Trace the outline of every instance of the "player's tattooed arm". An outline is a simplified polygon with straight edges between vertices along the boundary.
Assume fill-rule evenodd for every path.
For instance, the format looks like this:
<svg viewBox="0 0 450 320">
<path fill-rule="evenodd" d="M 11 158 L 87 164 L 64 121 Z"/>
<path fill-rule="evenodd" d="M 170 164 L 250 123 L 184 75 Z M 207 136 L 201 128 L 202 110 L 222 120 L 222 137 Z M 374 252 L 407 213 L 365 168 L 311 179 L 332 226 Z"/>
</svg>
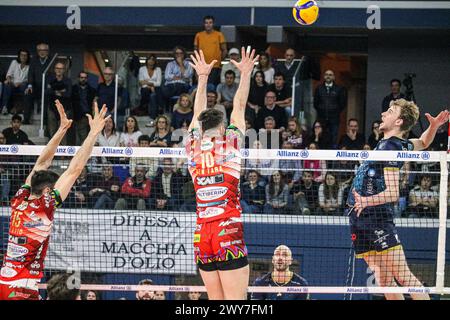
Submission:
<svg viewBox="0 0 450 320">
<path fill-rule="evenodd" d="M 60 117 L 60 125 L 57 131 L 50 140 L 38 158 L 31 172 L 24 183 L 30 185 L 32 176 L 36 171 L 48 169 L 51 165 L 53 159 L 55 155 L 57 148 L 64 137 L 67 131 L 70 127 L 72 123 L 72 120 L 67 118 L 67 116 L 64 110 L 64 106 L 61 104 L 59 100 L 55 100 L 55 105 Z"/>
</svg>

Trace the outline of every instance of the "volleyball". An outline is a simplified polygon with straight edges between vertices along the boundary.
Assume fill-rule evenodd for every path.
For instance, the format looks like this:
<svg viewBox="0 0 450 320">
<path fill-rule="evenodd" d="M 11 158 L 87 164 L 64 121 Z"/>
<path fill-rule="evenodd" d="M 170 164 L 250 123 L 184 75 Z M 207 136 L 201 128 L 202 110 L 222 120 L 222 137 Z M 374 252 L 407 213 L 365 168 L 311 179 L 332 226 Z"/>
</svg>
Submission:
<svg viewBox="0 0 450 320">
<path fill-rule="evenodd" d="M 315 0 L 299 0 L 295 5 L 292 10 L 294 19 L 301 25 L 310 25 L 314 23 L 317 19 L 319 15 L 319 8 Z"/>
</svg>

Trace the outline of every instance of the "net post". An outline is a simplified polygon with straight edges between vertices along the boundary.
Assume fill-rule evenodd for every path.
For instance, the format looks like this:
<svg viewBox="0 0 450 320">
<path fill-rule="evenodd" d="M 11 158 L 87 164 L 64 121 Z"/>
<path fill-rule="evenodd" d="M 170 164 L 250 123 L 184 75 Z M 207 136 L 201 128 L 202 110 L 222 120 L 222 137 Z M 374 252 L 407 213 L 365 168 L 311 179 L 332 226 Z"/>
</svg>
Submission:
<svg viewBox="0 0 450 320">
<path fill-rule="evenodd" d="M 448 177 L 449 172 L 447 162 L 447 156 L 446 152 L 440 152 L 440 163 L 441 173 L 439 193 L 439 223 L 438 240 L 437 257 L 436 280 L 436 291 L 441 294 L 445 293 L 444 292 L 445 266 L 446 235 L 447 213 L 447 199 Z"/>
</svg>

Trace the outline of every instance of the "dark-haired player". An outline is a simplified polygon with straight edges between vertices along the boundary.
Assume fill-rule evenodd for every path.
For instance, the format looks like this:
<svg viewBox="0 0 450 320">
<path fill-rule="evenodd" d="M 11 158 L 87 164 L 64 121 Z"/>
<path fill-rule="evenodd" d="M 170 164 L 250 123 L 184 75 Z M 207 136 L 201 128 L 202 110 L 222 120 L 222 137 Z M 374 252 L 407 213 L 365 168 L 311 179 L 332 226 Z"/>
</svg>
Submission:
<svg viewBox="0 0 450 320">
<path fill-rule="evenodd" d="M 397 283 L 404 287 L 422 287 L 421 283 L 411 272 L 406 261 L 405 255 L 394 224 L 393 205 L 399 198 L 399 172 L 404 163 L 397 161 L 381 162 L 371 161 L 364 161 L 358 170 L 352 186 L 353 191 L 349 195 L 347 202 L 354 248 L 358 258 L 364 258 L 370 269 L 374 272 L 378 285 L 385 287 L 397 286 Z M 449 120 L 449 111 L 443 111 L 436 117 L 425 114 L 430 124 L 428 129 L 417 139 L 406 140 L 402 139 L 416 123 L 419 117 L 419 110 L 415 103 L 400 99 L 391 102 L 388 110 L 382 113 L 382 121 L 379 128 L 385 136 L 377 145 L 376 150 L 391 150 L 406 151 L 426 149 L 432 142 L 438 128 Z M 385 293 L 386 299 L 399 300 L 404 298 L 402 294 Z M 425 293 L 411 293 L 412 299 L 429 299 L 429 295 Z"/>
<path fill-rule="evenodd" d="M 214 109 L 207 109 L 207 80 L 215 61 L 207 65 L 202 51 L 195 53 L 195 57 L 191 56 L 193 62 L 192 66 L 198 74 L 198 87 L 195 100 L 193 120 L 189 128 L 189 136 L 186 145 L 189 169 L 195 186 L 197 205 L 197 224 L 194 236 L 194 246 L 195 258 L 210 299 L 245 299 L 249 277 L 249 270 L 247 256 L 247 250 L 243 237 L 243 227 L 241 219 L 240 195 L 239 187 L 241 164 L 240 146 L 245 128 L 245 111 L 250 85 L 250 79 L 254 64 L 258 57 L 254 58 L 255 52 L 246 52 L 242 47 L 242 57 L 241 62 L 231 61 L 241 72 L 239 87 L 234 98 L 230 124 L 226 129 L 224 125 L 223 113 Z"/>
<path fill-rule="evenodd" d="M 105 123 L 107 110 L 105 105 L 99 112 L 96 104 L 94 119 L 89 115 L 90 132 L 83 144 L 71 161 L 68 168 L 60 177 L 55 173 L 47 170 L 51 164 L 58 146 L 73 122 L 67 118 L 63 106 L 56 99 L 56 105 L 60 118 L 60 127 L 39 156 L 33 169 L 22 186 L 11 201 L 12 213 L 10 225 L 7 251 L 3 260 L 3 265 L 0 271 L 0 300 L 20 300 L 24 299 L 35 300 L 39 298 L 37 285 L 42 277 L 44 268 L 43 264 L 46 254 L 53 223 L 55 209 L 60 206 L 67 197 L 74 183 L 80 174 L 89 158 L 98 135 L 102 130 Z"/>
</svg>

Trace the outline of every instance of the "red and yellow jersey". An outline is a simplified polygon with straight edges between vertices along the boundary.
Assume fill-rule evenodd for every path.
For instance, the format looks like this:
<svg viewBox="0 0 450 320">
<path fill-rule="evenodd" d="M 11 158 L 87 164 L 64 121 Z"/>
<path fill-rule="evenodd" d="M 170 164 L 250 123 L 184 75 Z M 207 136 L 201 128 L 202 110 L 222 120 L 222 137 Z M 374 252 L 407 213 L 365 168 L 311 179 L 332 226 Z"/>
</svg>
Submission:
<svg viewBox="0 0 450 320">
<path fill-rule="evenodd" d="M 186 152 L 188 159 L 188 167 L 193 181 L 196 194 L 197 208 L 197 223 L 203 223 L 231 217 L 238 217 L 241 215 L 240 198 L 240 189 L 241 159 L 240 146 L 243 135 L 237 127 L 230 125 L 226 129 L 224 137 L 220 138 L 215 138 L 201 137 L 200 131 L 196 129 L 191 130 L 186 145 Z"/>
<path fill-rule="evenodd" d="M 10 222 L 8 244 L 7 251 L 4 257 L 2 267 L 0 271 L 0 281 L 13 281 L 23 279 L 41 279 L 43 275 L 44 261 L 48 246 L 50 233 L 52 229 L 55 209 L 60 206 L 62 202 L 58 191 L 54 190 L 47 194 L 43 195 L 39 198 L 29 200 L 30 194 L 30 187 L 24 184 L 18 191 L 15 196 L 11 201 L 12 213 Z"/>
</svg>

